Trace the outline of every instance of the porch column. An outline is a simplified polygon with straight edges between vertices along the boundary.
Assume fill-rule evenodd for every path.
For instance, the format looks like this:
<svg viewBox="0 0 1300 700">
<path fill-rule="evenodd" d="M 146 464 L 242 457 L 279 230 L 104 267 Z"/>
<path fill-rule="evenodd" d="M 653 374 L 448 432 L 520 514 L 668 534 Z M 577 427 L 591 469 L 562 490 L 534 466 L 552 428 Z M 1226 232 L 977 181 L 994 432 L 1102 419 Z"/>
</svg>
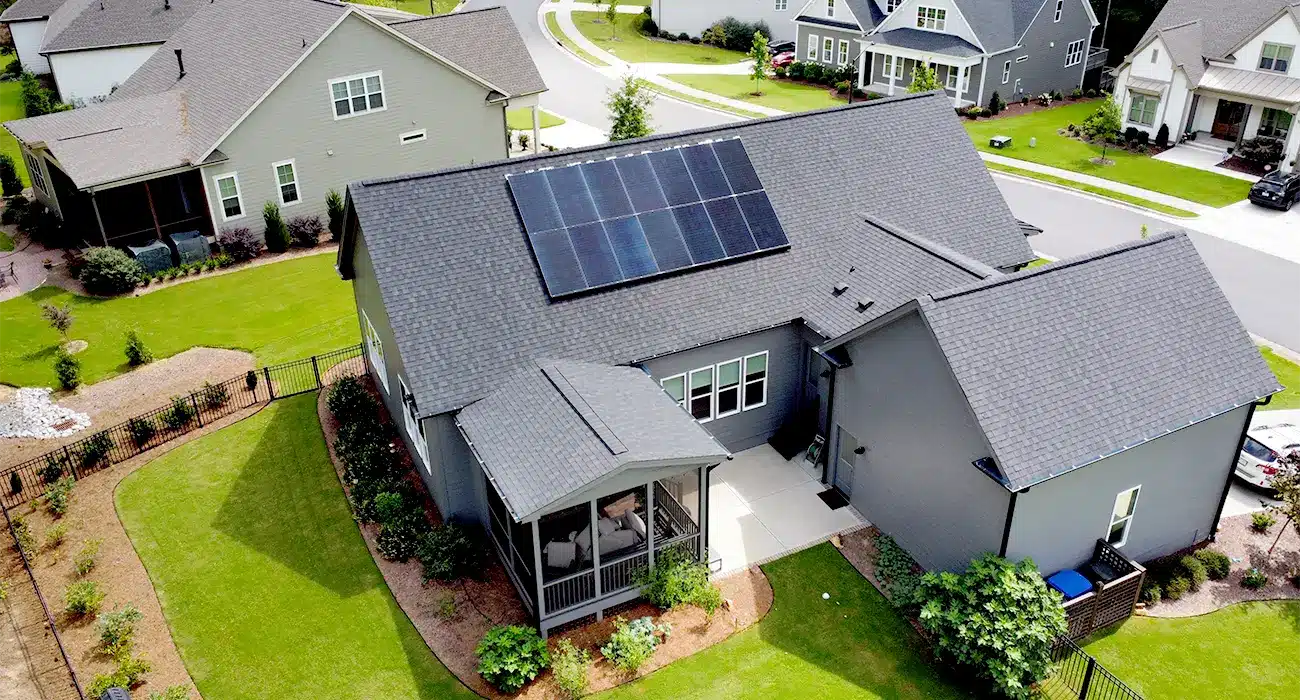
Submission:
<svg viewBox="0 0 1300 700">
<path fill-rule="evenodd" d="M 545 607 L 542 563 L 538 524 L 539 520 L 534 519 L 530 524 L 532 533 L 537 607 L 536 608 L 539 624 L 545 613 Z M 505 566 L 510 567 L 514 564 L 509 560 L 513 555 L 513 546 L 508 543 L 507 561 Z M 505 526 L 506 532 L 510 533 L 511 528 Z M 543 632 L 543 639 L 547 634 Z"/>
<path fill-rule="evenodd" d="M 92 207 L 94 211 L 96 219 L 105 247 L 108 247 L 108 242 L 105 228 L 103 224 L 102 219 L 97 202 L 97 194 L 92 190 L 91 195 Z"/>
<path fill-rule="evenodd" d="M 707 510 L 708 504 L 708 466 L 703 466 L 699 469 L 698 490 L 699 505 L 697 510 L 699 521 L 700 540 L 699 547 L 700 560 L 707 564 L 708 558 L 707 535 L 709 531 Z"/>
<path fill-rule="evenodd" d="M 957 78 L 953 101 L 955 108 L 960 108 L 963 92 L 963 85 L 965 77 L 964 73 L 965 69 L 955 65 L 949 66 L 949 70 L 956 71 Z"/>
<path fill-rule="evenodd" d="M 655 533 L 654 490 L 655 482 L 653 480 L 646 485 L 647 499 L 647 517 L 648 521 L 647 525 L 648 563 L 648 568 L 653 569 L 655 558 Z"/>
<path fill-rule="evenodd" d="M 589 502 L 590 524 L 590 530 L 592 541 L 594 587 L 594 595 L 597 600 L 602 596 L 601 564 L 599 538 L 598 515 L 595 498 Z M 597 622 L 603 620 L 603 609 L 598 609 L 596 613 Z"/>
<path fill-rule="evenodd" d="M 890 62 L 890 69 L 888 79 L 888 87 L 887 94 L 892 97 L 895 93 L 896 76 L 900 70 L 899 62 L 901 59 L 897 56 L 892 56 Z"/>
<path fill-rule="evenodd" d="M 857 71 L 858 75 L 857 84 L 858 89 L 865 89 L 866 82 L 864 82 L 866 77 L 866 61 L 868 53 L 859 41 L 859 51 Z"/>
<path fill-rule="evenodd" d="M 161 230 L 149 183 L 147 180 L 143 183 L 144 185 L 151 215 L 154 223 L 156 236 L 157 240 L 161 240 Z"/>
<path fill-rule="evenodd" d="M 540 116 L 539 105 L 534 104 L 531 109 L 531 114 L 533 123 L 532 138 L 533 153 L 538 155 L 540 146 Z"/>
</svg>

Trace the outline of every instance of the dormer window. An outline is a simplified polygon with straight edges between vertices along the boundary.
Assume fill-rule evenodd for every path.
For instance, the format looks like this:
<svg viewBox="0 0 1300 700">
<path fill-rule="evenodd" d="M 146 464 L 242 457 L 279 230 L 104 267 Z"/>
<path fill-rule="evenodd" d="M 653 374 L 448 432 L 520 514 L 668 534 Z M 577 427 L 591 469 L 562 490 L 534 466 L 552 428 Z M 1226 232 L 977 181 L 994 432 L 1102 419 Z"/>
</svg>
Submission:
<svg viewBox="0 0 1300 700">
<path fill-rule="evenodd" d="M 886 0 L 885 5 L 885 10 L 886 14 L 890 14 L 896 9 L 903 4 L 904 0 Z"/>
<path fill-rule="evenodd" d="M 940 32 L 945 31 L 946 25 L 946 9 L 929 7 L 918 7 L 916 28 Z"/>
<path fill-rule="evenodd" d="M 831 18 L 835 17 L 835 0 L 826 0 L 826 17 Z"/>
<path fill-rule="evenodd" d="M 1261 55 L 1259 69 L 1265 71 L 1287 73 L 1294 53 L 1294 47 L 1271 43 L 1265 43 Z"/>
</svg>

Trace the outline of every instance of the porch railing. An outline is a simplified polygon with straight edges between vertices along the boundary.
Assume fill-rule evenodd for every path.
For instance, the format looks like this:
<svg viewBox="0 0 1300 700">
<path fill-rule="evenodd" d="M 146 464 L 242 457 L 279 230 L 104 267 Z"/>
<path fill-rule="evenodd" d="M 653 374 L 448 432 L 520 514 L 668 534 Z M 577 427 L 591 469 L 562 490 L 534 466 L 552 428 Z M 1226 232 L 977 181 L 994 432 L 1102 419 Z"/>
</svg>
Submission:
<svg viewBox="0 0 1300 700">
<path fill-rule="evenodd" d="M 592 568 L 548 582 L 543 587 L 543 600 L 542 617 L 548 617 L 596 600 L 595 573 Z M 643 550 L 600 564 L 600 598 L 624 592 L 633 588 L 636 573 L 648 566 L 649 551 Z M 686 552 L 690 557 L 698 559 L 700 550 L 700 534 L 696 532 L 655 543 L 655 556 L 659 557 L 668 550 L 680 550 Z"/>
<path fill-rule="evenodd" d="M 544 605 L 541 611 L 541 616 L 547 616 L 563 611 L 594 599 L 595 595 L 595 578 L 593 570 L 589 569 L 585 571 L 569 575 L 543 585 L 543 599 Z"/>
<path fill-rule="evenodd" d="M 656 508 L 656 538 L 660 536 L 659 528 L 660 524 L 665 522 L 671 528 L 670 537 L 699 532 L 699 527 L 683 506 L 658 480 L 654 484 L 654 501 Z"/>
<path fill-rule="evenodd" d="M 1087 59 L 1085 71 L 1089 71 L 1104 66 L 1108 58 L 1109 53 L 1109 49 L 1104 47 L 1091 47 Z"/>
</svg>

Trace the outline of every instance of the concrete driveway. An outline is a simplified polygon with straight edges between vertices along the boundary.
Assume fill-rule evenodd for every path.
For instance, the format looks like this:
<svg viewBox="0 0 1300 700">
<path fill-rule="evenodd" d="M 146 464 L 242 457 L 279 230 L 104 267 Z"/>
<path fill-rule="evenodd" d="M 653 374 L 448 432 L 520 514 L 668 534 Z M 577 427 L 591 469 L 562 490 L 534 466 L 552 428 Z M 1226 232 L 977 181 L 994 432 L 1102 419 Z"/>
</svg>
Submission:
<svg viewBox="0 0 1300 700">
<path fill-rule="evenodd" d="M 1278 501 L 1267 496 L 1259 489 L 1235 477 L 1222 513 L 1222 517 L 1229 517 L 1263 510 L 1266 505 L 1278 505 Z M 1279 422 L 1288 422 L 1300 426 L 1300 409 L 1285 409 L 1283 410 L 1257 410 L 1252 420 L 1252 427 L 1264 424 L 1275 424 Z"/>
<path fill-rule="evenodd" d="M 850 505 L 833 511 L 817 495 L 826 488 L 818 480 L 818 474 L 800 455 L 787 462 L 770 446 L 765 444 L 736 454 L 733 459 L 714 469 L 711 476 L 709 496 L 709 545 L 712 557 L 721 557 L 721 572 L 726 573 L 769 561 L 789 552 L 829 539 L 832 535 L 866 525 L 866 521 Z"/>
</svg>

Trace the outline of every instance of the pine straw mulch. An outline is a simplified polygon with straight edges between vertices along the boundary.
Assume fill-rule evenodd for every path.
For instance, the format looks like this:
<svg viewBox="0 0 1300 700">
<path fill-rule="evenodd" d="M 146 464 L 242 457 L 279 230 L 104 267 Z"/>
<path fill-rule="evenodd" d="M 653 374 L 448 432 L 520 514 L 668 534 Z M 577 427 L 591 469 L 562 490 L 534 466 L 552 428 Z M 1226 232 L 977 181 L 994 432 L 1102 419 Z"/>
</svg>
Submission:
<svg viewBox="0 0 1300 700">
<path fill-rule="evenodd" d="M 645 603 L 633 603 L 611 612 L 605 621 L 571 627 L 550 637 L 552 652 L 560 639 L 568 639 L 578 648 L 591 650 L 594 661 L 589 672 L 590 692 L 598 692 L 625 683 L 717 643 L 754 624 L 768 613 L 773 599 L 771 586 L 757 566 L 717 581 L 727 605 L 709 618 L 696 607 L 663 612 Z M 487 698 L 523 697 L 532 700 L 565 697 L 552 682 L 549 670 L 515 696 L 502 694 L 486 683 L 476 671 L 475 646 L 490 628 L 499 624 L 533 624 L 497 557 L 493 556 L 483 581 L 424 582 L 419 561 L 401 563 L 387 560 L 377 552 L 378 525 L 358 523 L 364 540 L 393 595 L 435 656 L 470 689 Z M 601 658 L 598 648 L 609 639 L 616 615 L 628 618 L 647 616 L 672 625 L 672 635 L 662 643 L 648 663 L 634 675 L 622 674 Z M 318 398 L 318 413 L 331 457 L 342 484 L 344 469 L 333 448 L 339 425 L 325 405 L 329 385 L 342 374 L 333 370 L 324 380 L 327 385 Z M 433 523 L 441 522 L 441 517 L 412 468 L 409 478 L 426 497 L 426 508 Z M 369 375 L 362 377 L 363 385 L 378 400 L 379 396 Z M 412 463 L 399 440 L 405 464 Z"/>
</svg>

